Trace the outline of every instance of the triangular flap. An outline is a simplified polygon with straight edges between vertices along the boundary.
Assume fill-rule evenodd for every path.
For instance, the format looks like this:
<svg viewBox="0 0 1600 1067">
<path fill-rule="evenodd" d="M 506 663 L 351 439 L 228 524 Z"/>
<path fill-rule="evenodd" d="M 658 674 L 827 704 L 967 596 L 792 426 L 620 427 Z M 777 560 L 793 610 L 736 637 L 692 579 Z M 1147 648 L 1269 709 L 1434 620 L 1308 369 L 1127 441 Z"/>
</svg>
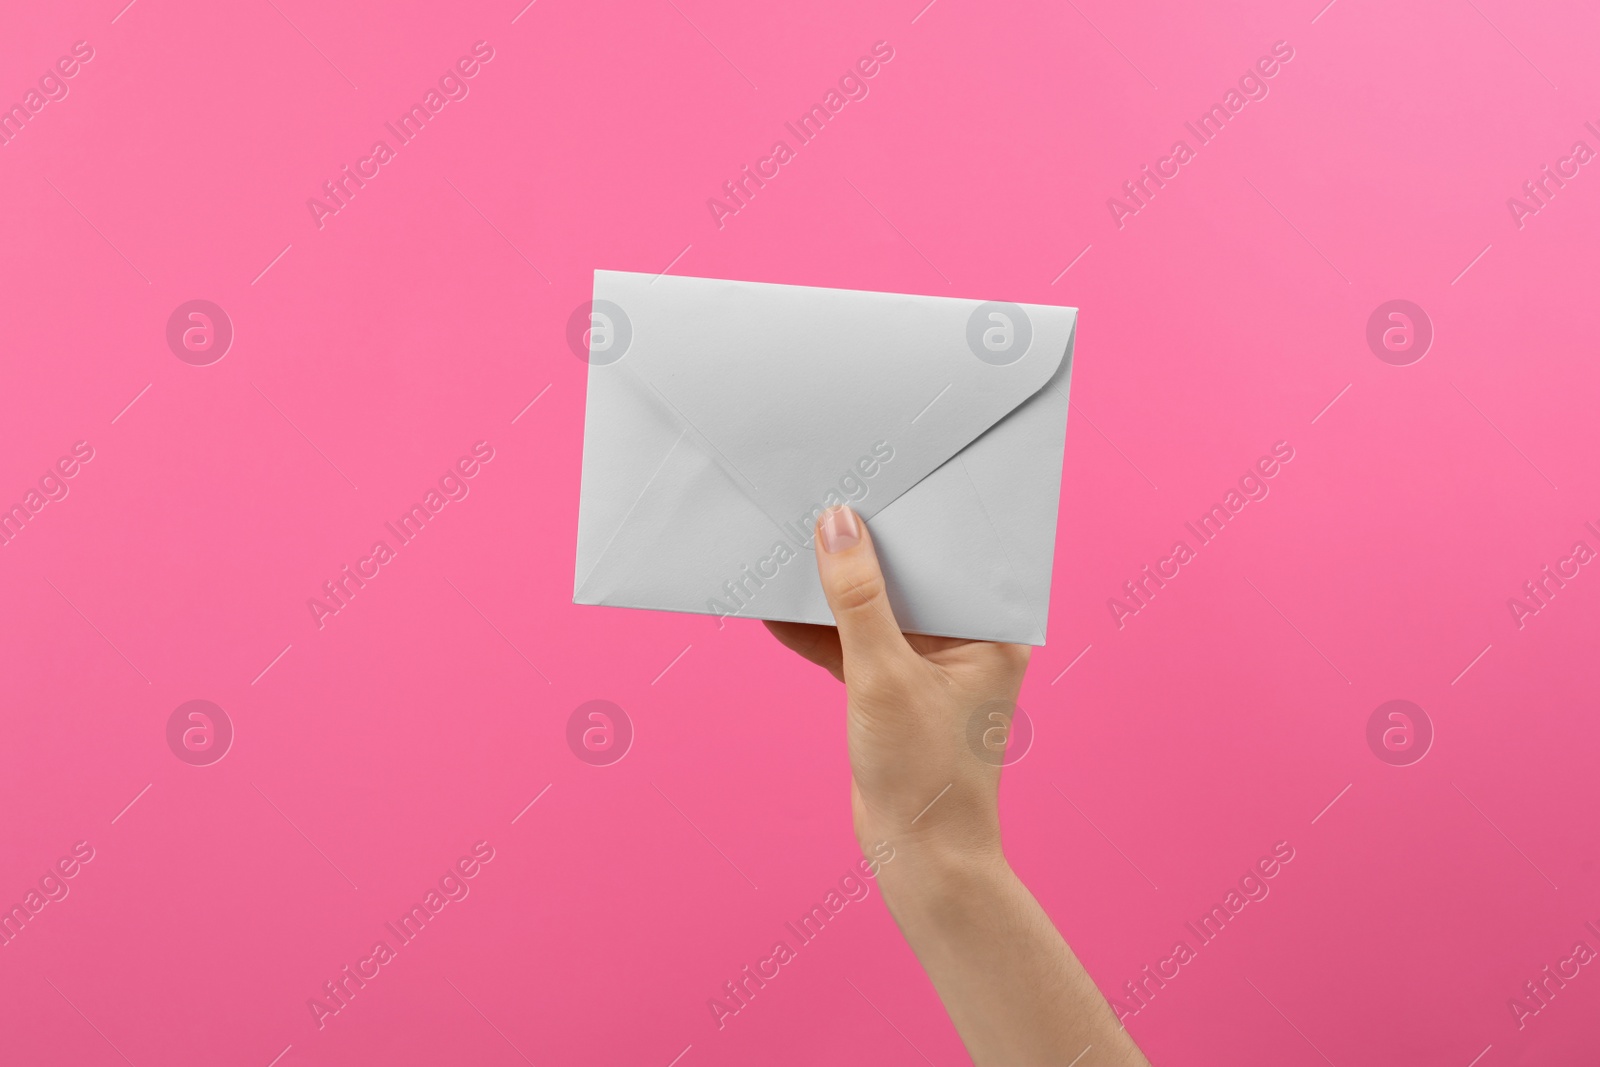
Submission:
<svg viewBox="0 0 1600 1067">
<path fill-rule="evenodd" d="M 673 416 L 774 522 L 796 524 L 808 537 L 813 513 L 823 506 L 848 502 L 868 518 L 912 487 L 1048 383 L 1069 351 L 1076 322 L 1075 308 L 599 271 L 595 275 L 595 304 L 607 317 L 609 358 L 592 358 L 590 373 L 626 379 Z"/>
</svg>

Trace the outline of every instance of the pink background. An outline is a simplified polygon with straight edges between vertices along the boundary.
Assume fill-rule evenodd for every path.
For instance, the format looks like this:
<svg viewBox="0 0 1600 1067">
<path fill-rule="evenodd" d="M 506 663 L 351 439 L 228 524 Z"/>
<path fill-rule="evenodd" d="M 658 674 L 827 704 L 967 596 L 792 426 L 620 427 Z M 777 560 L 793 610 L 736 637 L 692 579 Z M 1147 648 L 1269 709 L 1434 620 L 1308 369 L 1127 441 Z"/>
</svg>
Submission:
<svg viewBox="0 0 1600 1067">
<path fill-rule="evenodd" d="M 850 906 L 721 1031 L 706 1006 L 853 862 L 839 687 L 748 623 L 570 605 L 585 371 L 563 337 L 596 267 L 1073 305 L 1081 311 L 1049 645 L 1037 651 L 1023 698 L 1039 735 L 1002 790 L 1010 856 L 1108 996 L 1162 957 L 1256 860 L 1286 840 L 1294 861 L 1128 1023 L 1155 1062 L 1177 1064 L 1568 1064 L 1600 1053 L 1600 976 L 1586 966 L 1520 1027 L 1508 1001 L 1600 924 L 1594 760 L 1600 576 L 1590 564 L 1520 628 L 1506 602 L 1600 523 L 1594 294 L 1600 177 L 1589 164 L 1520 228 L 1506 202 L 1600 123 L 1593 6 L 1480 0 L 1191 5 L 900 3 L 734 4 L 716 0 L 358 5 L 100 0 L 8 9 L 0 37 L 0 102 L 18 100 L 80 39 L 95 55 L 0 153 L 7 253 L 1 265 L 0 506 L 22 502 L 56 460 L 85 440 L 95 454 L 0 552 L 5 772 L 0 777 L 0 904 L 18 902 L 81 840 L 95 855 L 0 953 L 6 1062 L 36 1064 L 774 1064 L 966 1062 L 960 1042 L 877 897 Z M 480 440 L 495 456 L 424 533 L 319 630 L 306 603 Z M 1120 629 L 1107 604 L 1279 440 L 1296 453 L 1255 502 Z M 881 40 L 895 55 L 814 142 L 720 229 L 706 203 Z M 494 50 L 469 87 L 319 230 L 306 204 L 481 39 Z M 308 1003 L 479 840 L 495 849 L 470 886 L 320 1029 Z M 1255 100 L 1120 229 L 1107 204 L 1279 40 L 1294 51 Z M 588 766 L 565 743 L 567 716 L 591 698 L 622 706 L 638 735 L 621 763 Z M 219 363 L 190 366 L 166 346 L 167 318 L 192 298 L 220 304 L 237 334 Z M 167 747 L 168 717 L 193 698 L 223 707 L 237 734 L 224 760 L 193 767 Z M 1421 362 L 1394 367 L 1367 347 L 1368 315 L 1397 297 L 1422 306 L 1436 334 Z M 1419 704 L 1437 735 L 1421 762 L 1390 766 L 1367 746 L 1367 719 L 1391 698 Z"/>
</svg>

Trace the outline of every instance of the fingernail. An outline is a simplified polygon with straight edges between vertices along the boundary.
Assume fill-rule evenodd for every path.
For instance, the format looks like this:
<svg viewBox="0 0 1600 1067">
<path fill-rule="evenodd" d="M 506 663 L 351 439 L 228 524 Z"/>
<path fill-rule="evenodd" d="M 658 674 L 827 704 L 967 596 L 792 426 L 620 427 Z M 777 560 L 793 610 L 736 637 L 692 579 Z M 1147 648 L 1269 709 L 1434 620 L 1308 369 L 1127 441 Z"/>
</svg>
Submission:
<svg viewBox="0 0 1600 1067">
<path fill-rule="evenodd" d="M 831 554 L 851 548 L 861 541 L 861 530 L 859 521 L 851 508 L 844 506 L 829 509 L 823 516 L 819 524 L 820 533 L 825 551 Z"/>
</svg>

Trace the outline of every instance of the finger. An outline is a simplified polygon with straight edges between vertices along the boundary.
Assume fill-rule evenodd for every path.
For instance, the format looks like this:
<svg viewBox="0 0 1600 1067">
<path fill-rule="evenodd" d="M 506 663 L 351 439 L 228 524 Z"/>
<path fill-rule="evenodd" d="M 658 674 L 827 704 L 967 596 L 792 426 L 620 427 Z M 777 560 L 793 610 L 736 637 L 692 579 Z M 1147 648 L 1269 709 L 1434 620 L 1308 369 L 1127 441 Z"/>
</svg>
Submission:
<svg viewBox="0 0 1600 1067">
<path fill-rule="evenodd" d="M 810 624 L 764 620 L 764 624 L 780 643 L 809 661 L 822 667 L 842 681 L 842 652 L 837 631 L 834 627 Z"/>
<path fill-rule="evenodd" d="M 888 599 L 886 584 L 870 535 L 854 510 L 846 506 L 829 509 L 818 520 L 816 531 L 816 553 L 822 586 L 836 621 L 845 664 L 857 662 L 867 666 L 881 665 L 914 655 L 894 618 Z"/>
</svg>

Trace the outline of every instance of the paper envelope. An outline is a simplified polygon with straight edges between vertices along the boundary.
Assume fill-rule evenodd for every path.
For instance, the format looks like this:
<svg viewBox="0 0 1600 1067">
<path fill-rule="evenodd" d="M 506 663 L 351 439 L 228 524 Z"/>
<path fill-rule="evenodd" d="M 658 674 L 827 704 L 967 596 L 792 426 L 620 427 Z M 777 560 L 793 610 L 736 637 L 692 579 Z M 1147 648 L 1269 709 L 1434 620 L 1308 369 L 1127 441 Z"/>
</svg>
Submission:
<svg viewBox="0 0 1600 1067">
<path fill-rule="evenodd" d="M 568 338 L 589 363 L 574 599 L 575 603 L 832 624 L 811 548 L 815 518 L 827 507 L 847 502 L 870 523 L 897 622 L 908 632 L 1034 644 L 1045 638 L 1077 309 L 1060 307 L 596 270 L 592 305 L 575 313 Z"/>
</svg>

